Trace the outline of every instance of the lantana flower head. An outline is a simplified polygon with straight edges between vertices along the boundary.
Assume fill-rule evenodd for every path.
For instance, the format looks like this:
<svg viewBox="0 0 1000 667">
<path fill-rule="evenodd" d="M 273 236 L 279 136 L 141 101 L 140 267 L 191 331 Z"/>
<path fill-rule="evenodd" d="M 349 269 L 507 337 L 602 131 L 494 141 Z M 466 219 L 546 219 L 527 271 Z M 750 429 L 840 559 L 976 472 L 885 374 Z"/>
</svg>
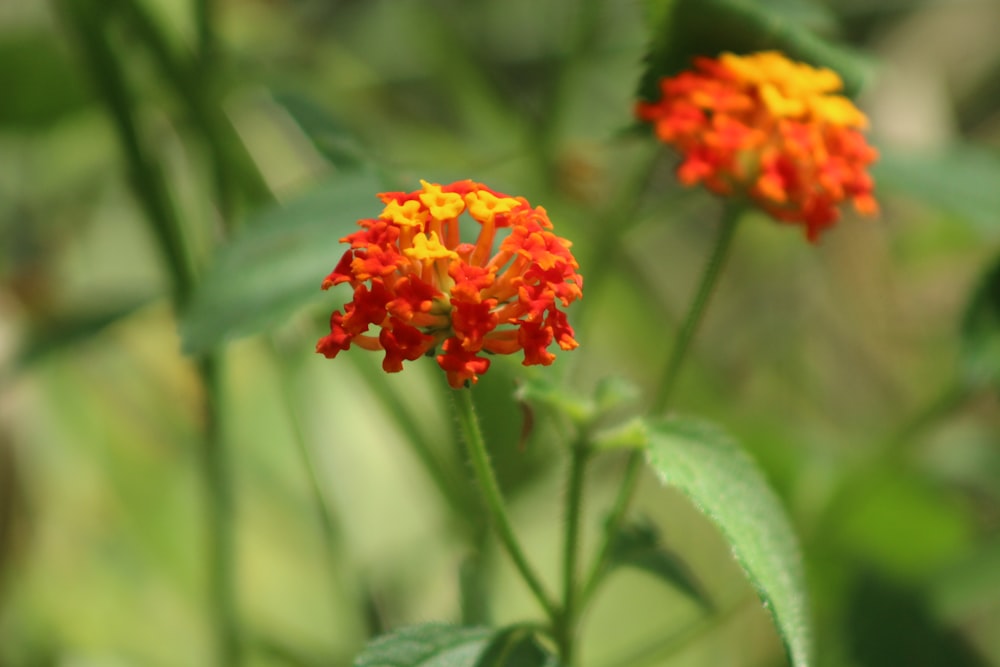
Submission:
<svg viewBox="0 0 1000 667">
<path fill-rule="evenodd" d="M 394 192 L 377 195 L 386 206 L 377 218 L 359 220 L 360 230 L 340 240 L 351 245 L 321 286 L 325 289 L 345 282 L 353 288 L 353 299 L 331 315 L 329 334 L 318 340 L 316 351 L 332 359 L 352 345 L 374 351 L 384 351 L 383 370 L 398 373 L 405 362 L 433 354 L 454 389 L 475 382 L 490 366 L 489 355 L 523 353 L 523 365 L 550 365 L 556 356 L 548 350 L 552 342 L 565 351 L 578 346 L 563 309 L 582 296 L 582 280 L 568 241 L 555 235 L 545 209 L 531 206 L 523 197 L 511 197 L 469 180 L 443 185 L 421 181 L 422 189 L 410 193 Z M 462 224 L 476 231 L 474 242 L 463 242 Z"/>
<path fill-rule="evenodd" d="M 659 139 L 676 147 L 682 155 L 677 177 L 685 186 L 701 183 L 717 194 L 747 197 L 766 212 L 781 221 L 803 225 L 809 241 L 816 241 L 822 231 L 838 221 L 838 204 L 849 200 L 860 214 L 875 214 L 878 208 L 868 167 L 877 157 L 877 151 L 869 146 L 861 133 L 868 121 L 849 99 L 839 94 L 843 83 L 835 72 L 791 61 L 779 52 L 770 51 L 747 55 L 723 54 L 717 58 L 696 57 L 693 70 L 660 80 L 661 100 L 654 102 L 638 102 L 636 112 L 639 119 L 653 124 Z"/>
</svg>

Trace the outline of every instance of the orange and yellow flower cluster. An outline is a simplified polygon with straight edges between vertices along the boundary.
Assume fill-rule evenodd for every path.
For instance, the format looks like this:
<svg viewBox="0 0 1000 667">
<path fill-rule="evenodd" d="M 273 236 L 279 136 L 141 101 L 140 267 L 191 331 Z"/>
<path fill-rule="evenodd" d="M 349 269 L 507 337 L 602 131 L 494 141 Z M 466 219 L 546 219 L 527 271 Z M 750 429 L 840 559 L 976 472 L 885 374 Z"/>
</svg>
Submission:
<svg viewBox="0 0 1000 667">
<path fill-rule="evenodd" d="M 378 195 L 386 207 L 378 218 L 359 220 L 360 230 L 340 240 L 351 245 L 323 283 L 323 289 L 346 282 L 354 289 L 353 300 L 331 315 L 329 334 L 318 341 L 316 350 L 330 359 L 353 344 L 368 350 L 384 350 L 383 369 L 388 372 L 400 372 L 403 362 L 436 353 L 436 359 L 454 389 L 476 381 L 491 365 L 487 355 L 523 352 L 523 365 L 550 365 L 555 357 L 548 349 L 553 341 L 563 350 L 574 349 L 578 344 L 561 308 L 582 297 L 582 280 L 568 241 L 555 235 L 544 208 L 531 206 L 523 197 L 511 197 L 469 180 L 444 186 L 421 181 L 423 188 L 410 193 L 396 192 Z M 463 242 L 460 222 L 470 218 L 479 229 L 475 242 Z"/>
<path fill-rule="evenodd" d="M 838 204 L 848 199 L 860 214 L 874 214 L 879 209 L 873 195 L 873 181 L 866 169 L 878 156 L 860 132 L 868 121 L 849 99 L 838 94 L 843 84 L 835 72 L 791 61 L 777 51 L 741 56 L 726 53 L 715 59 L 696 58 L 694 70 L 661 80 L 662 100 L 637 104 L 637 117 L 654 125 L 658 138 L 677 147 L 683 157 L 677 176 L 686 186 L 701 183 L 717 194 L 745 196 L 778 220 L 803 225 L 810 241 L 816 241 L 823 230 L 833 225 L 839 217 Z"/>
</svg>

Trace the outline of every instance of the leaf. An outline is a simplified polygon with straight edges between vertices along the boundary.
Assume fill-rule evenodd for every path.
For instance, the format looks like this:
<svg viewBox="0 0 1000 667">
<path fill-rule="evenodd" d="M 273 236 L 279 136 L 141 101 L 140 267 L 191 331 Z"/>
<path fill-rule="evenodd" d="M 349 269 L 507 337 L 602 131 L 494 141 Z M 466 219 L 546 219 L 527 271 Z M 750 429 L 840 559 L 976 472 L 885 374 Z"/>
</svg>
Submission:
<svg viewBox="0 0 1000 667">
<path fill-rule="evenodd" d="M 354 661 L 354 667 L 558 667 L 557 660 L 539 644 L 530 629 L 523 626 L 512 626 L 498 630 L 482 627 L 465 627 L 447 624 L 433 623 L 405 628 L 372 641 Z"/>
<path fill-rule="evenodd" d="M 959 144 L 947 150 L 934 153 L 883 150 L 879 160 L 872 168 L 878 187 L 896 190 L 917 200 L 957 216 L 970 223 L 978 230 L 994 237 L 997 229 L 996 219 L 1000 206 L 1000 189 L 996 186 L 1000 181 L 1000 154 L 966 144 Z"/>
<path fill-rule="evenodd" d="M 590 439 L 592 445 L 599 450 L 628 449 L 641 449 L 646 447 L 648 442 L 648 422 L 644 419 L 636 417 L 615 426 L 601 430 L 593 434 Z"/>
<path fill-rule="evenodd" d="M 230 339 L 263 331 L 276 324 L 302 306 L 323 299 L 333 302 L 331 295 L 319 289 L 321 282 L 336 264 L 345 249 L 338 240 L 356 229 L 356 220 L 378 214 L 380 207 L 375 195 L 382 189 L 379 180 L 369 171 L 340 173 L 331 181 L 286 204 L 267 209 L 248 220 L 235 238 L 219 250 L 208 272 L 196 287 L 180 323 L 183 349 L 190 354 L 203 353 Z"/>
<path fill-rule="evenodd" d="M 559 667 L 559 660 L 542 646 L 534 635 L 533 630 L 525 626 L 514 625 L 497 632 L 477 663 L 475 667 Z"/>
<path fill-rule="evenodd" d="M 821 14 L 817 4 L 800 0 L 774 0 L 756 3 L 745 0 L 676 0 L 670 10 L 658 2 L 647 12 L 653 21 L 654 36 L 647 58 L 647 66 L 640 83 L 639 96 L 649 100 L 657 99 L 660 94 L 658 83 L 661 78 L 674 75 L 691 67 L 693 56 L 715 56 L 722 52 L 747 53 L 772 49 L 781 51 L 791 58 L 837 71 L 843 79 L 846 93 L 855 96 L 870 77 L 873 67 L 867 59 L 855 52 L 821 38 L 811 30 L 811 26 L 830 23 Z"/>
<path fill-rule="evenodd" d="M 961 354 L 962 376 L 966 386 L 975 387 L 990 384 L 1000 387 L 1000 257 L 997 257 L 980 281 L 972 295 L 963 317 L 961 329 Z"/>
<path fill-rule="evenodd" d="M 707 592 L 679 555 L 664 546 L 657 528 L 650 520 L 642 520 L 623 525 L 612 539 L 610 555 L 610 565 L 636 568 L 654 575 L 689 596 L 696 602 L 707 609 L 711 609 L 713 605 Z"/>
<path fill-rule="evenodd" d="M 108 303 L 101 310 L 75 315 L 60 316 L 50 321 L 44 322 L 26 338 L 26 342 L 15 359 L 14 370 L 23 370 L 53 354 L 75 347 L 92 339 L 109 327 L 133 314 L 138 310 L 152 302 L 156 297 L 148 296 L 115 303 Z"/>
<path fill-rule="evenodd" d="M 404 628 L 391 634 L 380 637 L 371 642 L 354 661 L 354 667 L 474 667 L 488 645 L 493 631 L 486 627 L 473 628 L 433 623 Z"/>
<path fill-rule="evenodd" d="M 752 460 L 728 435 L 713 425 L 689 419 L 664 419 L 651 424 L 647 457 L 650 466 L 662 482 L 681 491 L 719 528 L 774 619 L 776 627 L 784 642 L 792 667 L 805 667 L 811 663 L 811 638 L 804 579 L 797 542 L 781 504 Z"/>
<path fill-rule="evenodd" d="M 56 35 L 41 31 L 25 30 L 4 34 L 0 39 L 0 60 L 5 66 L 0 69 L 0 90 L 9 91 L 0 107 L 0 126 L 17 126 L 42 130 L 47 129 L 64 117 L 81 110 L 89 103 L 91 97 L 83 81 L 76 71 L 63 43 Z"/>
<path fill-rule="evenodd" d="M 585 424 L 594 418 L 596 407 L 593 401 L 568 388 L 561 386 L 541 375 L 536 375 L 529 378 L 518 386 L 515 395 L 517 401 L 524 402 L 537 406 L 541 406 L 568 417 L 577 424 Z"/>
<path fill-rule="evenodd" d="M 326 110 L 313 100 L 300 94 L 292 93 L 281 93 L 274 96 L 274 101 L 285 109 L 321 154 L 336 167 L 346 169 L 357 169 L 369 162 L 366 151 L 356 136 L 343 126 Z"/>
</svg>

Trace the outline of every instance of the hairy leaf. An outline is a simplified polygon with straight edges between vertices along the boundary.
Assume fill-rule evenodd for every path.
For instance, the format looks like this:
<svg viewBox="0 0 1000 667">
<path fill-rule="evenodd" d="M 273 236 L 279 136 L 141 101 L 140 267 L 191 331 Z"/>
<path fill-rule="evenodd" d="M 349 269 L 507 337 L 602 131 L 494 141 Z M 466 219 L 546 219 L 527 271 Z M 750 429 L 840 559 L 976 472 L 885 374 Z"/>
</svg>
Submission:
<svg viewBox="0 0 1000 667">
<path fill-rule="evenodd" d="M 784 641 L 792 667 L 805 667 L 811 663 L 811 638 L 804 579 L 797 542 L 781 504 L 752 460 L 726 433 L 712 425 L 691 419 L 666 419 L 650 424 L 648 462 L 659 479 L 665 484 L 681 491 L 719 528 L 774 619 L 776 628 Z"/>
</svg>

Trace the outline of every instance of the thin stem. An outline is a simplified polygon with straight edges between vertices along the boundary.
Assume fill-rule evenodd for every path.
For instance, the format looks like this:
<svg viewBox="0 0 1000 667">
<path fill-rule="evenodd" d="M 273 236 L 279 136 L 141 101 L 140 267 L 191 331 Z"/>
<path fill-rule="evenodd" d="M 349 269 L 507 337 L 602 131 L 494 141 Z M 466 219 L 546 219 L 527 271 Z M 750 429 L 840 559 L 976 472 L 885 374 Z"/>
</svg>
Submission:
<svg viewBox="0 0 1000 667">
<path fill-rule="evenodd" d="M 194 15 L 197 32 L 198 59 L 203 67 L 211 68 L 214 60 L 216 43 L 214 27 L 214 19 L 217 7 L 215 0 L 195 0 Z"/>
<path fill-rule="evenodd" d="M 493 470 L 479 423 L 475 412 L 470 389 L 453 390 L 453 403 L 467 451 L 489 513 L 497 534 L 520 574 L 554 625 L 559 617 L 559 611 L 544 589 L 539 578 L 531 567 L 513 531 L 496 477 Z"/>
<path fill-rule="evenodd" d="M 640 453 L 634 451 L 630 455 L 625 468 L 619 492 L 606 521 L 604 536 L 598 548 L 597 554 L 585 579 L 580 598 L 580 605 L 586 605 L 596 590 L 606 571 L 614 538 L 620 528 L 637 485 L 642 458 Z"/>
<path fill-rule="evenodd" d="M 706 265 L 697 291 L 691 303 L 661 380 L 652 408 L 653 413 L 662 413 L 667 409 L 681 369 L 688 352 L 726 261 L 737 224 L 743 209 L 737 203 L 726 207 L 715 245 Z"/>
<path fill-rule="evenodd" d="M 78 41 L 85 65 L 89 69 L 96 89 L 102 98 L 112 119 L 132 187 L 137 200 L 151 225 L 172 277 L 175 303 L 183 303 L 194 285 L 195 275 L 193 262 L 185 240 L 184 229 L 170 199 L 169 189 L 159 161 L 141 138 L 138 121 L 135 113 L 136 103 L 120 65 L 124 61 L 113 52 L 109 42 L 108 7 L 103 3 L 84 0 L 61 0 L 57 6 L 66 18 L 66 23 Z"/>
<path fill-rule="evenodd" d="M 79 44 L 84 63 L 90 70 L 97 92 L 101 95 L 111 117 L 129 174 L 132 188 L 158 242 L 171 277 L 174 305 L 179 308 L 187 302 L 195 283 L 195 265 L 187 245 L 185 229 L 174 207 L 167 181 L 156 156 L 142 137 L 136 112 L 137 104 L 120 64 L 127 60 L 116 55 L 111 46 L 107 3 L 84 0 L 60 0 L 56 5 Z M 201 471 L 205 482 L 208 584 L 217 643 L 217 664 L 223 667 L 236 667 L 242 663 L 241 629 L 237 607 L 235 579 L 234 500 L 230 467 L 226 457 L 222 418 L 221 357 L 210 353 L 196 361 L 204 392 L 205 424 L 201 449 Z"/>
<path fill-rule="evenodd" d="M 743 210 L 739 203 L 728 205 L 725 210 L 716 242 L 708 259 L 697 290 L 693 298 L 665 368 L 652 409 L 652 413 L 662 413 L 667 409 L 684 361 L 726 261 L 737 224 Z M 582 598 L 584 603 L 592 595 L 606 570 L 613 540 L 621 526 L 637 487 L 643 455 L 641 451 L 635 449 L 629 456 L 619 491 L 606 524 L 606 530 L 591 570 L 585 584 Z"/>
<path fill-rule="evenodd" d="M 578 589 L 577 572 L 580 521 L 585 474 L 591 451 L 581 441 L 572 446 L 566 501 L 565 532 L 563 560 L 563 588 L 562 615 L 557 632 L 557 637 L 562 663 L 568 667 L 572 667 L 574 658 L 576 622 L 578 617 L 577 593 Z"/>
<path fill-rule="evenodd" d="M 199 369 L 206 392 L 206 423 L 202 453 L 202 469 L 207 497 L 206 510 L 208 515 L 209 581 L 214 620 L 218 639 L 218 665 L 233 667 L 242 664 L 242 641 L 237 609 L 235 577 L 234 494 L 232 488 L 231 470 L 226 455 L 222 430 L 222 395 L 220 361 L 216 356 L 208 356 L 199 361 Z"/>
</svg>

